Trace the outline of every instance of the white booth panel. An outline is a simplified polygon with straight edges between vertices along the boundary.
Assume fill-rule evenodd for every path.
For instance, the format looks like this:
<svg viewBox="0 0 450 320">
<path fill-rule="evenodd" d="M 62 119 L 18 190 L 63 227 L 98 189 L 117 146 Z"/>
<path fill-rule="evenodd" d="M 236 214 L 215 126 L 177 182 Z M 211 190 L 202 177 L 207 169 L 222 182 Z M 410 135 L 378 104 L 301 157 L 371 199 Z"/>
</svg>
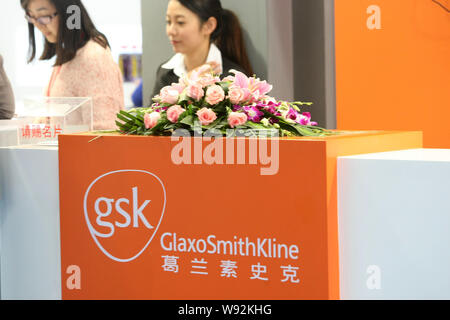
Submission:
<svg viewBox="0 0 450 320">
<path fill-rule="evenodd" d="M 1 298 L 5 300 L 48 300 L 61 299 L 61 289 L 59 213 L 58 149 L 54 147 L 23 147 L 19 148 L 0 148 L 0 226 Z"/>
<path fill-rule="evenodd" d="M 450 299 L 450 150 L 420 149 L 345 157 L 338 158 L 338 194 L 341 299 Z"/>
</svg>

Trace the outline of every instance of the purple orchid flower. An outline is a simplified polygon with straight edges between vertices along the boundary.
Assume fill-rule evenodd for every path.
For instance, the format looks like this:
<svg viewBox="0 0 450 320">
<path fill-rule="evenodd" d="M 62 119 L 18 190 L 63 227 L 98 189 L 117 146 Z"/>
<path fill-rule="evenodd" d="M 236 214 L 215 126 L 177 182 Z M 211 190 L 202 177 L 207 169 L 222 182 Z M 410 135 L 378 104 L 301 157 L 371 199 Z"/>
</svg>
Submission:
<svg viewBox="0 0 450 320">
<path fill-rule="evenodd" d="M 154 111 L 159 113 L 167 111 L 169 108 L 170 107 L 161 107 L 157 109 Z"/>
<path fill-rule="evenodd" d="M 294 108 L 290 108 L 288 114 L 287 113 L 286 118 L 294 121 L 297 123 L 300 123 L 301 116 Z"/>
<path fill-rule="evenodd" d="M 280 122 L 280 120 L 276 118 L 270 118 L 269 121 L 270 125 L 271 123 L 272 125 Z"/>
<path fill-rule="evenodd" d="M 308 112 L 306 112 L 299 116 L 299 121 L 298 123 L 302 125 L 311 126 L 316 126 L 319 124 L 316 122 L 312 122 L 311 119 L 311 114 Z"/>
<path fill-rule="evenodd" d="M 233 105 L 232 109 L 233 109 L 234 112 L 238 112 L 242 110 L 242 106 L 238 105 Z"/>
<path fill-rule="evenodd" d="M 268 105 L 264 107 L 265 110 L 270 113 L 274 115 L 277 113 L 277 107 L 274 105 Z"/>
<path fill-rule="evenodd" d="M 262 122 L 261 121 L 264 116 L 264 114 L 263 112 L 259 110 L 257 106 L 248 106 L 243 108 L 249 120 L 256 123 Z"/>
</svg>

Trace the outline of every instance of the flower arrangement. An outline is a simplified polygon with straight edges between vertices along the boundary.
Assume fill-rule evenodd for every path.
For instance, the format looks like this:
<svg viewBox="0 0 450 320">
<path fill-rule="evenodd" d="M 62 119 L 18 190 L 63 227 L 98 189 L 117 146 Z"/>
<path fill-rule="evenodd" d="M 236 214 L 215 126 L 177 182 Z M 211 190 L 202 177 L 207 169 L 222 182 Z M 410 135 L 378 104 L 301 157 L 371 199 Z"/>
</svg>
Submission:
<svg viewBox="0 0 450 320">
<path fill-rule="evenodd" d="M 236 135 L 252 136 L 257 132 L 271 132 L 276 136 L 282 137 L 291 136 L 318 136 L 331 135 L 330 131 L 317 127 L 317 123 L 312 121 L 310 113 L 300 111 L 300 107 L 312 103 L 277 101 L 274 97 L 267 96 L 273 87 L 265 81 L 253 77 L 249 77 L 238 71 L 231 71 L 232 76 L 221 79 L 217 76 L 201 68 L 188 76 L 180 78 L 179 82 L 163 88 L 157 96 L 153 98 L 154 104 L 148 108 L 140 108 L 119 112 L 116 123 L 121 133 L 136 135 L 170 135 L 178 129 L 188 130 L 192 134 L 202 134 L 206 131 L 211 131 L 223 135 L 230 136 L 230 132 Z"/>
</svg>

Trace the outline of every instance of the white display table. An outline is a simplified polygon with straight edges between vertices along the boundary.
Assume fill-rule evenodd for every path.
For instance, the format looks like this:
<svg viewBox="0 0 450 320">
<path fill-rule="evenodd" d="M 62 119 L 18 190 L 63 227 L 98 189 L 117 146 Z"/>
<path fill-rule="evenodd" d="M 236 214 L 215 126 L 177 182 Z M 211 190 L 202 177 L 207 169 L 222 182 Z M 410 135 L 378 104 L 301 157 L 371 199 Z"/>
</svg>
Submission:
<svg viewBox="0 0 450 320">
<path fill-rule="evenodd" d="M 450 150 L 417 149 L 412 150 L 344 157 L 338 158 L 338 192 L 341 299 L 450 299 Z"/>
<path fill-rule="evenodd" d="M 1 283 L 1 299 L 61 299 L 61 286 L 59 213 L 58 149 L 54 147 L 18 147 L 16 148 L 0 148 L 0 187 Z"/>
</svg>

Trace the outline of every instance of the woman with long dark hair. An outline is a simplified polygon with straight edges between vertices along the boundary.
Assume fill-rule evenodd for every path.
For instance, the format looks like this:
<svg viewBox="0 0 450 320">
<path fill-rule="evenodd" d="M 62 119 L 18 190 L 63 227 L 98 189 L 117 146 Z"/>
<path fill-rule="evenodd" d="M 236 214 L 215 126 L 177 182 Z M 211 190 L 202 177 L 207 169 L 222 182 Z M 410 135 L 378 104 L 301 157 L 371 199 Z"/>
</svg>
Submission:
<svg viewBox="0 0 450 320">
<path fill-rule="evenodd" d="M 245 73 L 250 76 L 254 74 L 245 48 L 241 26 L 238 17 L 231 11 L 223 8 L 220 0 L 170 0 L 168 5 L 166 33 L 176 54 L 167 62 L 161 65 L 158 70 L 153 95 L 157 95 L 163 87 L 176 83 L 180 77 L 207 63 L 218 69 L 220 75 L 228 75 L 230 70 L 234 69 Z"/>
<path fill-rule="evenodd" d="M 29 24 L 29 63 L 36 57 L 36 50 L 35 27 L 44 35 L 44 50 L 39 60 L 49 60 L 55 57 L 55 62 L 52 75 L 46 91 L 46 97 L 93 97 L 93 115 L 94 129 L 98 130 L 115 128 L 116 114 L 124 107 L 123 82 L 119 67 L 114 61 L 111 54 L 109 43 L 105 35 L 97 30 L 81 0 L 20 0 L 22 6 L 26 13 L 25 17 Z"/>
</svg>

